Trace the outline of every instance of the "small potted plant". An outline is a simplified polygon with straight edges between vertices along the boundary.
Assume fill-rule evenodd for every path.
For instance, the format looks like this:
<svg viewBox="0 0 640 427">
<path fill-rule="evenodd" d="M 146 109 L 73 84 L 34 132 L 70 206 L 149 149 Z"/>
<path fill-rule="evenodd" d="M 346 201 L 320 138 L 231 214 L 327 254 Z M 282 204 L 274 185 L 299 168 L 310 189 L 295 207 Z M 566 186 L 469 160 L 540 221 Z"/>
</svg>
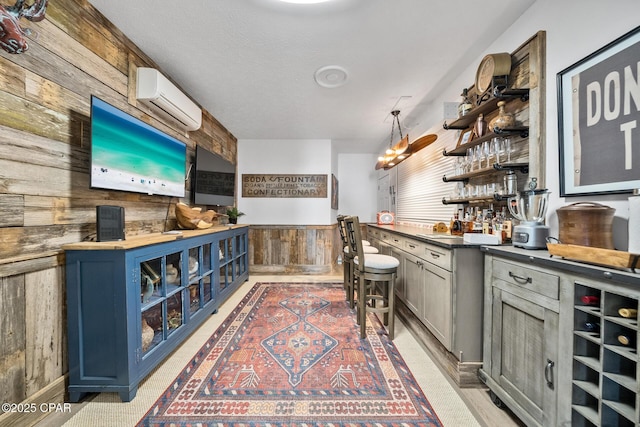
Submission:
<svg viewBox="0 0 640 427">
<path fill-rule="evenodd" d="M 236 207 L 232 207 L 227 209 L 226 213 L 229 219 L 229 223 L 233 224 L 237 224 L 237 221 L 238 217 L 245 215 L 244 213 L 239 211 Z"/>
</svg>

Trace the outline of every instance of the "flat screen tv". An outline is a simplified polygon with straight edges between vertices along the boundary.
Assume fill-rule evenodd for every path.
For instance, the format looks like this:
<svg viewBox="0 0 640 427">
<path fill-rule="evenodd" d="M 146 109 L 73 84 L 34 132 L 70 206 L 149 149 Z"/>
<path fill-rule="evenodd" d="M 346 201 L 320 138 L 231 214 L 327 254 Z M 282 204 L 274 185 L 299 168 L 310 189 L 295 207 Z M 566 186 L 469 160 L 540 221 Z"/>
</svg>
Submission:
<svg viewBox="0 0 640 427">
<path fill-rule="evenodd" d="M 209 205 L 230 206 L 234 205 L 235 185 L 235 166 L 223 158 L 214 153 L 199 146 L 196 146 L 196 159 L 194 193 L 194 200 L 195 204 Z"/>
<path fill-rule="evenodd" d="M 185 193 L 186 163 L 186 144 L 168 135 L 92 95 L 91 103 L 91 187 L 95 188 L 126 191 L 167 196 L 184 197 Z"/>
</svg>

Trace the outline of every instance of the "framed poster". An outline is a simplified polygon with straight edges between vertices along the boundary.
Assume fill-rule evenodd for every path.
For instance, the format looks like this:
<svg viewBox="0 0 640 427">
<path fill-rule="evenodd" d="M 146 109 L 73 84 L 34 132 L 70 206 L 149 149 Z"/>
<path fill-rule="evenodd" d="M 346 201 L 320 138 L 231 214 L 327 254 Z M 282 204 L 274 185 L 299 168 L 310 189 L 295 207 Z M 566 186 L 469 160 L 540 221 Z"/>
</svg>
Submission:
<svg viewBox="0 0 640 427">
<path fill-rule="evenodd" d="M 640 187 L 640 26 L 557 74 L 560 171 L 560 196 L 575 196 L 589 194 L 599 194 L 624 193 Z"/>
</svg>

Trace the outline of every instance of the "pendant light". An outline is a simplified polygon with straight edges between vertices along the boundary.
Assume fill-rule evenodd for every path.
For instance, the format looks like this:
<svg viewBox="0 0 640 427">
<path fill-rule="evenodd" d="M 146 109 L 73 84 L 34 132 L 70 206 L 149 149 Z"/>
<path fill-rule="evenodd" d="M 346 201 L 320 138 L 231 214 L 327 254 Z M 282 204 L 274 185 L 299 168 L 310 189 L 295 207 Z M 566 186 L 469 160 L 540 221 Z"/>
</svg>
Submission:
<svg viewBox="0 0 640 427">
<path fill-rule="evenodd" d="M 398 117 L 400 113 L 400 110 L 395 110 L 390 113 L 394 116 L 392 127 L 389 146 L 384 155 L 379 157 L 375 167 L 376 170 L 381 169 L 389 170 L 400 163 L 413 154 L 424 148 L 432 143 L 437 139 L 437 135 L 429 134 L 423 136 L 419 138 L 411 144 L 408 143 L 408 135 L 403 137 L 399 119 Z M 393 141 L 394 131 L 396 122 L 397 123 L 400 136 L 400 141 L 396 145 L 392 145 Z"/>
<path fill-rule="evenodd" d="M 376 169 L 384 168 L 385 170 L 393 167 L 408 157 L 411 153 L 407 151 L 409 146 L 408 141 L 408 135 L 403 137 L 399 119 L 400 110 L 395 110 L 390 113 L 393 115 L 392 128 L 390 138 L 389 146 L 384 155 L 379 157 L 376 165 Z M 396 123 L 397 123 L 401 140 L 395 145 L 391 145 L 393 144 L 394 131 Z"/>
</svg>

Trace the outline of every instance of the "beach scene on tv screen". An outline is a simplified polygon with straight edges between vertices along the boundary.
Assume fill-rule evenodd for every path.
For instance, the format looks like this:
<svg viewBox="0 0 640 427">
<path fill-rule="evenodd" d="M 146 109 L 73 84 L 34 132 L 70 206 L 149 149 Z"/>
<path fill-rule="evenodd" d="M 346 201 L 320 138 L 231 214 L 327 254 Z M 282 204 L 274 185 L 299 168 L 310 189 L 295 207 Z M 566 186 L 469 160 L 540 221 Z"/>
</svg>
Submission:
<svg viewBox="0 0 640 427">
<path fill-rule="evenodd" d="M 185 170 L 186 148 L 185 144 L 171 137 L 106 103 L 94 97 L 92 112 L 91 187 L 112 189 L 152 194 L 183 197 L 185 193 Z"/>
</svg>

